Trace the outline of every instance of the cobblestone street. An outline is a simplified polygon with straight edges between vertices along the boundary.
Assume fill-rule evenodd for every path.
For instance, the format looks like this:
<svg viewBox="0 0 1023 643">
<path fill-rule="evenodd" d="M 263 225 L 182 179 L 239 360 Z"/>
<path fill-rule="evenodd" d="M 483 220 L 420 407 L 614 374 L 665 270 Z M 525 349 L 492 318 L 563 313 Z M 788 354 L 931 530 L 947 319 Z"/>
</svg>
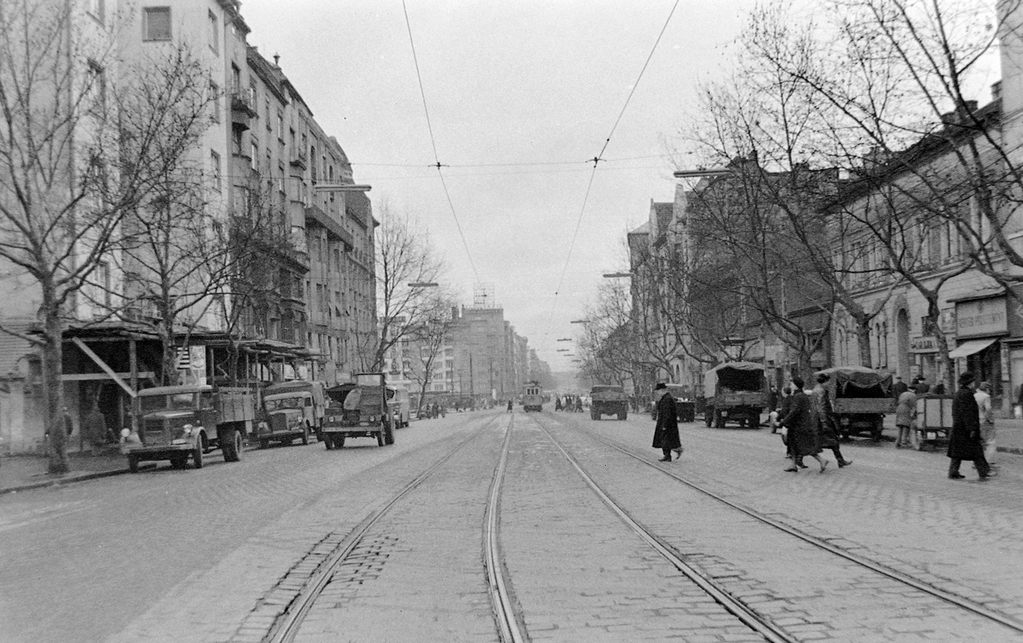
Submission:
<svg viewBox="0 0 1023 643">
<path fill-rule="evenodd" d="M 560 444 L 616 503 L 700 573 L 795 640 L 876 641 L 1023 640 L 1023 633 L 812 546 L 812 539 L 1017 622 L 1023 622 L 1023 550 L 1019 538 L 1023 457 L 1003 453 L 998 479 L 948 481 L 944 453 L 895 450 L 891 444 L 857 440 L 842 446 L 854 467 L 783 473 L 782 444 L 769 431 L 682 425 L 682 460 L 649 466 L 660 454 L 649 447 L 652 424 L 647 416 L 595 422 L 579 414 L 476 412 L 417 422 L 398 432 L 395 446 L 382 448 L 365 438 L 333 452 L 315 444 L 246 452 L 241 464 L 224 464 L 217 456 L 204 470 L 172 470 L 163 463 L 150 471 L 0 495 L 0 611 L 5 641 L 263 641 L 331 556 L 349 547 L 298 629 L 297 641 L 499 641 L 483 563 L 484 515 L 506 429 L 512 433 L 500 503 L 500 551 L 518 618 L 530 640 L 561 641 L 639 640 L 744 641 L 764 640 L 630 531 L 601 501 L 554 443 Z M 730 508 L 665 473 L 669 473 L 806 536 L 800 541 Z M 385 512 L 384 505 L 414 480 L 416 485 Z M 351 537 L 368 518 L 377 521 L 353 542 Z"/>
</svg>

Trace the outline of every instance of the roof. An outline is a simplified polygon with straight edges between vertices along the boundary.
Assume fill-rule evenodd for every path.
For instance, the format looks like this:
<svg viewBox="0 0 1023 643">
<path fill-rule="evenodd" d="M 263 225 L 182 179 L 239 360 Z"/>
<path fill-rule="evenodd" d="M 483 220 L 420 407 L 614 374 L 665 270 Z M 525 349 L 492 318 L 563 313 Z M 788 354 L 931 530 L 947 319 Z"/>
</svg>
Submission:
<svg viewBox="0 0 1023 643">
<path fill-rule="evenodd" d="M 711 369 L 707 372 L 716 372 L 728 368 L 736 370 L 758 370 L 763 371 L 765 368 L 763 364 L 751 362 L 739 361 L 735 361 L 733 362 L 725 362 Z"/>
</svg>

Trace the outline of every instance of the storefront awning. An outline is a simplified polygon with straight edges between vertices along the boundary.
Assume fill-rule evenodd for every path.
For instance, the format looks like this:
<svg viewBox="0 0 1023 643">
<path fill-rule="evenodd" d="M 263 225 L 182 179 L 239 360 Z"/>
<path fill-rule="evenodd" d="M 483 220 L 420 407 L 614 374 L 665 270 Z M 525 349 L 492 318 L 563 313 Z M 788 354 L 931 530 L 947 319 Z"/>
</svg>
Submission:
<svg viewBox="0 0 1023 643">
<path fill-rule="evenodd" d="M 949 358 L 954 359 L 968 356 L 974 354 L 983 350 L 995 342 L 998 338 L 986 338 L 966 341 L 959 345 L 953 350 L 949 351 Z"/>
</svg>

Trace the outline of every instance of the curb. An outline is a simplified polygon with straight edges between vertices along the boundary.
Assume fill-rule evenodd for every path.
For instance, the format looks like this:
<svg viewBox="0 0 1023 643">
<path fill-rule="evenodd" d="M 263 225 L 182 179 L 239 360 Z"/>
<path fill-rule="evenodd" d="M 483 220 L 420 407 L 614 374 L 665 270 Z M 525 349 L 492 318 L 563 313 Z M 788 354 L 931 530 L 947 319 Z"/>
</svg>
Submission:
<svg viewBox="0 0 1023 643">
<path fill-rule="evenodd" d="M 124 468 L 120 468 L 94 472 L 72 474 L 67 477 L 34 482 L 0 488 L 0 496 L 10 493 L 69 484 L 130 473 L 126 465 Z M 157 462 L 144 462 L 139 464 L 139 470 L 157 469 Z M 258 444 L 246 443 L 242 451 L 250 451 L 261 450 Z"/>
<path fill-rule="evenodd" d="M 126 467 L 122 469 L 113 469 L 104 471 L 75 474 L 68 477 L 23 484 L 2 488 L 0 488 L 0 495 L 41 488 L 51 487 L 107 477 L 125 474 L 129 473 L 129 469 Z M 147 463 L 140 465 L 140 469 L 156 469 L 156 463 Z"/>
</svg>

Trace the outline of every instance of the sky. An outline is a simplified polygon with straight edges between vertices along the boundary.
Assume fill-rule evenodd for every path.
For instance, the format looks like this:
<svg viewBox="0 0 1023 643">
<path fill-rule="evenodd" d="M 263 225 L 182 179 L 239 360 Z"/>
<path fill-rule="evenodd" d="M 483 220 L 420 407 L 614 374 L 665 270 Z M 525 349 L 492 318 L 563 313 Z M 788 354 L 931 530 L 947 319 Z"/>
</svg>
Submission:
<svg viewBox="0 0 1023 643">
<path fill-rule="evenodd" d="M 605 273 L 626 269 L 625 235 L 648 219 L 651 201 L 672 201 L 675 186 L 669 152 L 678 146 L 678 134 L 700 84 L 725 73 L 750 0 L 679 0 L 672 15 L 673 0 L 406 0 L 408 26 L 401 0 L 242 0 L 242 15 L 252 30 L 247 40 L 268 58 L 278 53 L 279 63 L 326 132 L 336 137 L 352 163 L 355 183 L 368 183 L 377 220 L 387 211 L 414 216 L 448 267 L 443 280 L 469 306 L 477 283 L 489 285 L 506 318 L 555 371 L 575 370 L 559 338 L 580 336 L 572 321 L 585 318 Z"/>
</svg>

